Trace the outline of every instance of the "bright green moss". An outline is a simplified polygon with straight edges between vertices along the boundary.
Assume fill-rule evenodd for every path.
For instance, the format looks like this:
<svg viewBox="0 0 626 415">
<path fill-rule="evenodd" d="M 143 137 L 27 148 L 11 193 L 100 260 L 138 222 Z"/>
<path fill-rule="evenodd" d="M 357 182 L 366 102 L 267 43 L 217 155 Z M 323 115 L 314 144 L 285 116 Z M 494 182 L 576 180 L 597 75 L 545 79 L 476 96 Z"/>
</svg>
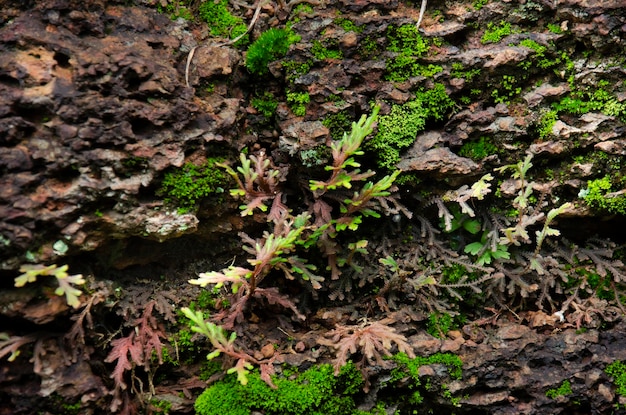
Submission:
<svg viewBox="0 0 626 415">
<path fill-rule="evenodd" d="M 393 105 L 389 114 L 379 117 L 378 132 L 376 136 L 366 144 L 366 149 L 375 155 L 379 167 L 390 170 L 395 166 L 400 159 L 400 152 L 412 145 L 418 133 L 424 130 L 427 120 L 442 120 L 455 104 L 447 94 L 445 88 L 442 84 L 436 84 L 434 88 L 430 90 L 417 92 L 415 99 L 402 105 Z"/>
<path fill-rule="evenodd" d="M 200 17 L 208 24 L 211 35 L 219 37 L 223 37 L 233 39 L 246 32 L 247 26 L 240 17 L 233 16 L 228 9 L 228 0 L 222 0 L 216 3 L 214 0 L 207 0 L 200 5 L 199 10 Z M 248 43 L 248 36 L 246 35 L 235 44 L 239 46 L 242 46 Z"/>
<path fill-rule="evenodd" d="M 563 30 L 560 25 L 556 24 L 548 23 L 547 26 L 548 30 L 553 33 L 556 34 L 562 34 L 563 32 Z"/>
<path fill-rule="evenodd" d="M 402 82 L 411 77 L 420 76 L 431 77 L 444 69 L 440 66 L 436 65 L 423 65 L 418 62 L 418 58 L 428 52 L 429 46 L 427 42 L 423 39 L 414 25 L 405 25 L 398 27 L 390 26 L 387 32 L 387 36 L 389 43 L 387 49 L 392 52 L 397 52 L 396 56 L 386 61 L 386 72 L 385 79 L 394 82 Z"/>
<path fill-rule="evenodd" d="M 286 415 L 290 414 L 313 415 L 354 415 L 358 413 L 353 397 L 362 387 L 363 381 L 360 373 L 353 364 L 349 363 L 341 369 L 340 375 L 335 376 L 333 366 L 326 364 L 315 366 L 302 373 L 298 373 L 288 378 L 275 378 L 274 382 L 278 389 L 272 389 L 262 380 L 258 372 L 250 373 L 248 385 L 244 386 L 237 382 L 235 376 L 228 376 L 223 380 L 214 384 L 203 392 L 194 403 L 197 415 L 248 415 L 253 411 L 260 411 L 268 415 Z"/>
<path fill-rule="evenodd" d="M 453 327 L 453 317 L 446 313 L 438 313 L 434 312 L 434 313 L 429 314 L 427 325 L 427 332 L 434 337 L 438 338 L 443 339 L 447 334 Z"/>
<path fill-rule="evenodd" d="M 290 45 L 297 42 L 300 38 L 292 32 L 286 29 L 271 28 L 260 35 L 258 39 L 251 44 L 246 54 L 246 66 L 250 72 L 261 75 L 268 73 L 268 64 L 273 61 L 285 56 L 289 49 Z"/>
<path fill-rule="evenodd" d="M 166 203 L 174 203 L 183 211 L 193 210 L 201 200 L 210 195 L 224 192 L 224 187 L 228 185 L 229 180 L 227 175 L 220 169 L 215 166 L 215 163 L 223 161 L 222 159 L 212 158 L 202 165 L 198 166 L 192 163 L 186 163 L 180 168 L 175 171 L 166 174 L 160 189 L 157 193 L 165 197 Z"/>
<path fill-rule="evenodd" d="M 587 87 L 583 89 L 575 89 L 570 96 L 565 97 L 560 101 L 552 105 L 552 108 L 559 113 L 566 113 L 579 115 L 594 111 L 598 111 L 610 116 L 618 117 L 621 121 L 626 122 L 626 103 L 620 102 L 610 90 L 612 87 L 607 80 L 601 80 L 593 87 Z"/>
<path fill-rule="evenodd" d="M 310 95 L 305 92 L 292 92 L 288 91 L 286 94 L 287 101 L 295 116 L 304 116 L 306 113 L 306 106 L 310 101 Z"/>
<path fill-rule="evenodd" d="M 605 373 L 606 373 L 613 378 L 613 382 L 616 387 L 616 393 L 621 396 L 626 396 L 626 364 L 621 361 L 615 361 L 607 366 L 605 369 Z"/>
<path fill-rule="evenodd" d="M 539 120 L 538 127 L 538 131 L 540 139 L 546 139 L 553 135 L 552 131 L 555 124 L 558 119 L 557 111 L 551 110 L 543 114 Z"/>
<path fill-rule="evenodd" d="M 343 54 L 340 49 L 335 49 L 336 45 L 332 45 L 335 47 L 328 48 L 323 45 L 319 40 L 314 40 L 312 45 L 311 52 L 317 60 L 336 59 L 343 59 Z"/>
<path fill-rule="evenodd" d="M 600 179 L 592 180 L 587 182 L 587 189 L 581 191 L 579 195 L 583 198 L 587 205 L 593 209 L 615 214 L 626 215 L 626 197 L 623 195 L 610 195 L 613 186 L 610 178 L 608 175 Z"/>
<path fill-rule="evenodd" d="M 402 53 L 402 54 L 420 57 L 429 51 L 429 45 L 421 36 L 417 27 L 412 24 L 408 24 L 398 27 L 394 26 L 390 26 L 387 31 L 388 46 L 387 49 L 392 52 Z"/>
<path fill-rule="evenodd" d="M 519 95 L 522 91 L 522 89 L 519 85 L 518 87 L 519 81 L 515 76 L 509 75 L 503 75 L 502 79 L 498 84 L 498 88 L 494 89 L 491 94 L 494 99 L 494 103 L 508 103 L 512 99 Z"/>
<path fill-rule="evenodd" d="M 565 396 L 573 394 L 573 392 L 571 388 L 571 384 L 569 380 L 565 380 L 558 388 L 553 388 L 546 391 L 546 397 L 553 399 L 554 399 L 560 396 Z"/>
<path fill-rule="evenodd" d="M 462 63 L 458 62 L 454 62 L 456 63 L 452 63 L 451 70 L 452 68 L 450 75 L 454 78 L 459 78 L 464 79 L 468 82 L 470 82 L 477 76 L 482 72 L 479 68 L 471 69 L 465 69 Z"/>
<path fill-rule="evenodd" d="M 273 117 L 278 106 L 278 102 L 274 96 L 269 92 L 265 92 L 261 97 L 256 97 L 251 100 L 252 106 L 260 112 L 265 118 L 269 119 Z"/>
<path fill-rule="evenodd" d="M 511 34 L 512 33 L 511 24 L 508 22 L 502 21 L 497 25 L 492 22 L 488 23 L 487 28 L 481 39 L 481 43 L 485 44 L 490 43 L 497 43 L 503 38 Z"/>
</svg>

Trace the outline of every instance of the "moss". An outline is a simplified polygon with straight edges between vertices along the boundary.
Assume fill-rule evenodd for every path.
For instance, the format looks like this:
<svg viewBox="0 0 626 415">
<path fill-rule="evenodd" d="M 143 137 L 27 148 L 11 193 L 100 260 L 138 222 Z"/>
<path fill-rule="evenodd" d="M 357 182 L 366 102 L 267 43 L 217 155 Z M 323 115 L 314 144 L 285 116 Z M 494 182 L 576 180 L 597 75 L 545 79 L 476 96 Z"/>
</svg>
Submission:
<svg viewBox="0 0 626 415">
<path fill-rule="evenodd" d="M 453 78 L 457 78 L 464 79 L 468 82 L 470 82 L 477 76 L 482 72 L 479 68 L 473 69 L 465 69 L 462 63 L 456 62 L 451 65 L 451 73 L 450 73 Z"/>
<path fill-rule="evenodd" d="M 189 8 L 190 4 L 190 0 L 176 0 L 171 2 L 170 2 L 164 7 L 160 4 L 157 5 L 157 11 L 160 13 L 168 14 L 173 21 L 180 18 L 190 21 L 192 21 L 194 18 L 193 14 Z"/>
<path fill-rule="evenodd" d="M 224 187 L 228 185 L 229 179 L 227 175 L 214 165 L 224 160 L 220 158 L 213 158 L 208 160 L 204 164 L 199 166 L 192 163 L 185 163 L 181 168 L 166 174 L 160 189 L 157 194 L 164 196 L 166 203 L 174 203 L 183 211 L 193 210 L 201 200 L 206 197 L 215 194 L 224 193 Z"/>
<path fill-rule="evenodd" d="M 282 66 L 285 71 L 285 75 L 286 79 L 289 83 L 293 83 L 299 77 L 308 73 L 312 65 L 312 61 L 304 62 L 293 61 L 289 60 L 289 61 L 282 62 Z"/>
<path fill-rule="evenodd" d="M 556 24 L 548 23 L 547 25 L 547 29 L 552 33 L 556 34 L 560 34 L 564 33 L 564 31 L 561 27 L 560 25 Z"/>
<path fill-rule="evenodd" d="M 447 334 L 453 327 L 453 317 L 446 313 L 435 313 L 430 314 L 428 319 L 427 326 L 427 332 L 434 337 L 438 338 L 443 339 Z"/>
<path fill-rule="evenodd" d="M 512 34 L 511 24 L 505 21 L 501 21 L 498 25 L 492 22 L 488 23 L 487 28 L 481 39 L 481 43 L 485 44 L 490 43 L 497 43 L 503 38 L 511 34 Z"/>
<path fill-rule="evenodd" d="M 350 20 L 346 18 L 338 18 L 334 19 L 333 23 L 337 25 L 347 32 L 352 31 L 356 33 L 360 33 L 364 31 L 365 26 L 358 26 L 353 22 Z"/>
<path fill-rule="evenodd" d="M 491 94 L 494 99 L 494 103 L 508 103 L 512 99 L 519 95 L 522 91 L 522 89 L 519 85 L 518 87 L 519 81 L 515 76 L 509 75 L 503 75 L 502 79 L 498 84 L 499 88 L 492 90 Z"/>
<path fill-rule="evenodd" d="M 614 214 L 626 215 L 626 197 L 623 195 L 611 195 L 613 185 L 610 177 L 608 175 L 600 179 L 588 181 L 587 185 L 587 189 L 581 191 L 579 195 L 583 198 L 586 204 L 593 209 L 603 211 Z"/>
<path fill-rule="evenodd" d="M 408 24 L 397 27 L 395 26 L 390 26 L 387 31 L 388 46 L 387 50 L 417 57 L 420 57 L 427 53 L 429 49 L 429 45 L 421 36 L 417 27 L 412 24 Z"/>
<path fill-rule="evenodd" d="M 552 131 L 555 124 L 558 119 L 557 111 L 552 110 L 544 113 L 539 120 L 538 125 L 538 131 L 540 139 L 546 139 L 553 135 Z"/>
<path fill-rule="evenodd" d="M 400 159 L 400 152 L 412 145 L 415 140 L 417 133 L 423 131 L 428 120 L 442 120 L 455 104 L 447 94 L 445 88 L 442 84 L 436 84 L 433 89 L 425 91 L 419 91 L 416 95 L 415 99 L 402 105 L 393 105 L 389 114 L 379 117 L 378 133 L 365 147 L 375 155 L 379 167 L 389 170 L 393 168 Z"/>
<path fill-rule="evenodd" d="M 265 118 L 270 119 L 274 116 L 278 105 L 278 102 L 274 96 L 274 95 L 269 92 L 265 92 L 261 97 L 256 97 L 252 99 L 251 104 L 254 108 L 258 110 Z"/>
<path fill-rule="evenodd" d="M 291 414 L 314 415 L 354 415 L 358 413 L 353 397 L 362 387 L 363 381 L 360 373 L 353 364 L 349 363 L 340 370 L 339 376 L 335 376 L 333 366 L 326 364 L 315 366 L 301 373 L 296 373 L 289 377 L 275 377 L 273 380 L 277 388 L 273 389 L 262 381 L 258 372 L 250 373 L 248 385 L 242 386 L 232 375 L 214 384 L 203 392 L 194 403 L 197 415 L 248 415 L 253 411 L 260 411 L 269 415 L 284 415 Z"/>
<path fill-rule="evenodd" d="M 300 3 L 293 9 L 291 14 L 293 17 L 285 24 L 289 27 L 294 26 L 292 25 L 301 21 L 301 14 L 309 14 L 314 12 L 313 7 L 306 3 Z"/>
<path fill-rule="evenodd" d="M 300 40 L 300 37 L 296 35 L 291 31 L 287 29 L 283 29 L 271 28 L 260 35 L 258 39 L 250 46 L 246 54 L 246 66 L 251 73 L 262 75 L 268 73 L 268 64 L 273 61 L 285 56 L 289 49 L 290 45 Z"/>
<path fill-rule="evenodd" d="M 207 0 L 200 5 L 199 10 L 200 17 L 208 24 L 210 32 L 212 36 L 223 37 L 233 39 L 247 31 L 247 26 L 240 17 L 233 16 L 228 9 L 228 0 L 223 0 L 216 2 L 212 0 Z M 247 44 L 249 40 L 247 34 L 235 44 L 238 46 L 243 46 Z"/>
<path fill-rule="evenodd" d="M 295 116 L 304 116 L 306 113 L 306 106 L 310 101 L 310 95 L 305 92 L 295 92 L 287 91 L 286 95 L 287 101 Z"/>
<path fill-rule="evenodd" d="M 377 41 L 374 36 L 367 36 L 359 42 L 358 50 L 361 55 L 363 59 L 372 59 L 380 54 L 380 49 Z"/>
<path fill-rule="evenodd" d="M 461 147 L 459 151 L 459 155 L 470 158 L 477 161 L 483 160 L 485 158 L 490 155 L 497 154 L 498 152 L 498 147 L 493 144 L 493 140 L 489 137 L 481 136 L 478 140 L 474 141 L 468 141 L 464 143 Z"/>
<path fill-rule="evenodd" d="M 558 388 L 553 388 L 546 391 L 546 397 L 553 399 L 556 399 L 557 397 L 571 395 L 573 392 L 571 388 L 571 385 L 569 380 L 565 380 Z"/>
<path fill-rule="evenodd" d="M 345 132 L 351 130 L 352 122 L 354 121 L 352 117 L 350 117 L 346 111 L 340 111 L 339 113 L 333 114 L 328 115 L 322 122 L 323 125 L 329 129 L 331 136 L 334 140 L 340 140 Z"/>
<path fill-rule="evenodd" d="M 343 54 L 340 49 L 336 49 L 337 44 L 330 45 L 330 48 L 324 46 L 319 40 L 314 40 L 312 45 L 311 52 L 317 60 L 336 59 L 343 59 Z"/>
<path fill-rule="evenodd" d="M 490 0 L 474 0 L 473 5 L 473 7 L 477 10 L 479 10 L 483 8 L 489 1 Z"/>
<path fill-rule="evenodd" d="M 397 55 L 387 60 L 386 65 L 387 65 L 385 79 L 395 82 L 402 82 L 411 77 L 421 76 L 431 77 L 444 69 L 440 66 L 431 64 L 426 66 L 419 63 L 418 59 L 429 51 L 429 47 L 428 42 L 423 39 L 415 25 L 404 25 L 399 27 L 390 26 L 387 31 L 388 46 L 387 49 L 391 52 L 397 53 Z"/>
<path fill-rule="evenodd" d="M 573 92 L 568 96 L 553 104 L 552 108 L 559 113 L 565 113 L 579 115 L 594 111 L 599 111 L 607 115 L 618 117 L 621 121 L 626 122 L 626 103 L 619 101 L 615 95 L 610 91 L 614 88 L 605 80 L 601 80 L 593 87 L 577 88 L 573 86 Z"/>
<path fill-rule="evenodd" d="M 412 393 L 409 395 L 404 395 L 410 405 L 419 405 L 424 400 L 423 393 L 428 389 L 428 395 L 434 395 L 434 386 L 430 384 L 422 385 L 422 378 L 419 370 L 421 366 L 438 364 L 443 365 L 447 368 L 449 376 L 453 379 L 460 379 L 462 375 L 462 361 L 458 356 L 448 353 L 439 353 L 426 357 L 419 356 L 411 359 L 405 353 L 399 353 L 389 358 L 397 364 L 397 367 L 392 370 L 389 381 L 387 383 L 392 385 L 407 378 L 410 378 L 409 389 Z M 448 388 L 442 385 L 440 392 L 444 396 L 456 406 L 458 403 L 458 399 L 452 397 Z"/>
<path fill-rule="evenodd" d="M 158 414 L 169 414 L 170 411 L 172 407 L 172 403 L 166 400 L 161 400 L 154 398 L 150 400 L 150 407 L 151 413 Z"/>
<path fill-rule="evenodd" d="M 605 369 L 605 373 L 606 373 L 613 378 L 613 382 L 616 387 L 616 392 L 619 396 L 626 397 L 626 364 L 621 361 L 615 361 L 607 366 Z"/>
</svg>

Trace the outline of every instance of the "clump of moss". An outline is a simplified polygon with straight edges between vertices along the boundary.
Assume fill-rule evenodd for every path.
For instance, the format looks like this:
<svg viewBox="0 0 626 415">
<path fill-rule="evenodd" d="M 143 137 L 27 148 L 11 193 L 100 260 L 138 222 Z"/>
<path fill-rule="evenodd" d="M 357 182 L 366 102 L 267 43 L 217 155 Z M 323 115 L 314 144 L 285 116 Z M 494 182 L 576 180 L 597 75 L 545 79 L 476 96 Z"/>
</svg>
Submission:
<svg viewBox="0 0 626 415">
<path fill-rule="evenodd" d="M 333 42 L 327 47 L 321 42 L 315 39 L 311 48 L 311 52 L 317 60 L 336 59 L 338 60 L 343 59 L 343 55 L 342 51 L 338 49 L 336 44 L 332 44 Z"/>
<path fill-rule="evenodd" d="M 605 368 L 605 373 L 606 373 L 613 378 L 613 382 L 616 387 L 616 393 L 621 396 L 626 396 L 626 364 L 621 361 L 614 361 Z"/>
<path fill-rule="evenodd" d="M 195 410 L 198 415 L 248 415 L 253 411 L 260 411 L 269 415 L 285 415 L 290 414 L 313 415 L 321 414 L 330 415 L 358 415 L 353 397 L 360 389 L 363 383 L 362 376 L 353 364 L 349 363 L 340 370 L 339 376 L 335 376 L 333 367 L 328 364 L 321 364 L 287 378 L 282 377 L 272 379 L 278 388 L 272 389 L 262 380 L 257 371 L 248 375 L 248 383 L 245 387 L 237 381 L 235 376 L 229 376 L 206 389 L 195 402 Z"/>
<path fill-rule="evenodd" d="M 553 135 L 552 131 L 555 124 L 558 119 L 558 114 L 556 110 L 551 110 L 544 113 L 539 120 L 538 125 L 538 131 L 540 139 L 546 139 Z"/>
<path fill-rule="evenodd" d="M 333 20 L 333 23 L 339 26 L 344 30 L 347 32 L 352 31 L 356 33 L 362 33 L 365 28 L 365 26 L 358 26 L 352 21 L 350 19 L 338 17 Z"/>
<path fill-rule="evenodd" d="M 465 142 L 462 146 L 459 151 L 459 155 L 470 158 L 477 161 L 483 160 L 485 158 L 490 155 L 498 153 L 498 147 L 493 144 L 493 140 L 489 137 L 481 136 L 478 140 Z"/>
<path fill-rule="evenodd" d="M 210 32 L 212 36 L 229 38 L 233 39 L 241 35 L 247 31 L 247 27 L 242 18 L 232 15 L 228 8 L 228 0 L 223 0 L 216 2 L 213 0 L 207 0 L 200 5 L 199 10 L 200 17 L 208 24 Z M 238 46 L 245 46 L 249 41 L 247 34 L 241 38 L 236 44 Z"/>
<path fill-rule="evenodd" d="M 291 31 L 287 29 L 272 28 L 261 34 L 255 42 L 251 44 L 246 54 L 246 66 L 250 72 L 261 75 L 268 73 L 268 64 L 273 61 L 285 56 L 289 49 L 290 45 L 297 42 L 300 38 Z"/>
<path fill-rule="evenodd" d="M 426 66 L 419 63 L 418 59 L 429 51 L 429 44 L 421 37 L 416 25 L 405 25 L 398 27 L 390 26 L 387 32 L 387 36 L 389 43 L 387 50 L 398 54 L 394 57 L 387 60 L 385 78 L 390 81 L 397 82 L 401 82 L 411 77 L 422 75 L 423 76 L 430 77 L 444 69 L 440 66 L 436 65 L 430 65 Z"/>
<path fill-rule="evenodd" d="M 573 392 L 571 388 L 571 384 L 569 380 L 565 380 L 558 388 L 553 388 L 546 391 L 546 397 L 553 399 L 556 399 L 557 397 L 571 395 Z"/>
<path fill-rule="evenodd" d="M 400 155 L 401 151 L 411 146 L 415 140 L 418 132 L 423 131 L 428 120 L 440 121 L 454 107 L 454 102 L 447 94 L 443 84 L 436 84 L 434 88 L 426 91 L 419 91 L 414 99 L 402 105 L 393 105 L 389 114 L 379 117 L 378 133 L 365 147 L 375 156 L 379 167 L 390 170 L 400 161 Z"/>
<path fill-rule="evenodd" d="M 265 118 L 270 119 L 274 116 L 278 105 L 278 102 L 274 96 L 274 95 L 269 92 L 265 92 L 261 97 L 256 97 L 251 100 L 252 106 L 260 112 Z"/>
<path fill-rule="evenodd" d="M 481 39 L 481 43 L 485 44 L 490 43 L 497 43 L 503 38 L 511 34 L 512 34 L 511 24 L 508 22 L 502 21 L 497 25 L 492 22 L 488 23 L 487 28 Z"/>
<path fill-rule="evenodd" d="M 306 92 L 299 92 L 287 91 L 286 95 L 287 101 L 295 116 L 304 116 L 306 113 L 306 106 L 310 101 L 310 95 Z"/>
<path fill-rule="evenodd" d="M 335 140 L 340 140 L 343 136 L 346 131 L 350 131 L 352 125 L 353 119 L 344 111 L 340 111 L 339 113 L 333 114 L 328 115 L 322 122 L 323 125 L 329 129 L 331 137 Z"/>
<path fill-rule="evenodd" d="M 579 115 L 594 111 L 599 111 L 610 116 L 614 116 L 626 122 L 626 103 L 618 100 L 616 96 L 610 91 L 612 87 L 608 81 L 600 79 L 594 87 L 589 87 L 574 90 L 572 94 L 563 98 L 558 102 L 553 104 L 552 108 L 559 113 L 566 113 Z"/>
<path fill-rule="evenodd" d="M 180 213 L 195 209 L 200 200 L 210 195 L 224 192 L 224 187 L 228 185 L 229 178 L 224 172 L 215 165 L 218 161 L 222 163 L 223 159 L 213 158 L 208 160 L 203 164 L 199 166 L 192 163 L 186 163 L 180 168 L 166 174 L 160 189 L 157 193 L 165 197 L 165 202 L 176 204 L 179 208 Z"/>
<path fill-rule="evenodd" d="M 586 204 L 593 209 L 615 214 L 626 215 L 626 197 L 622 194 L 611 194 L 613 185 L 610 177 L 608 175 L 600 179 L 588 181 L 586 189 L 580 192 L 579 196 L 583 198 Z"/>
<path fill-rule="evenodd" d="M 432 385 L 422 386 L 422 378 L 419 371 L 420 367 L 427 365 L 440 364 L 446 367 L 451 378 L 456 379 L 460 379 L 462 375 L 462 361 L 458 356 L 448 353 L 439 353 L 426 357 L 419 356 L 412 359 L 403 353 L 399 353 L 389 358 L 398 365 L 391 371 L 391 378 L 388 383 L 393 384 L 408 377 L 411 381 L 408 388 L 413 392 L 407 398 L 409 404 L 418 405 L 423 402 L 424 398 L 422 394 L 426 388 L 432 396 Z M 448 398 L 454 406 L 458 405 L 459 398 L 453 398 L 449 390 L 443 385 L 441 388 L 441 394 Z"/>
</svg>

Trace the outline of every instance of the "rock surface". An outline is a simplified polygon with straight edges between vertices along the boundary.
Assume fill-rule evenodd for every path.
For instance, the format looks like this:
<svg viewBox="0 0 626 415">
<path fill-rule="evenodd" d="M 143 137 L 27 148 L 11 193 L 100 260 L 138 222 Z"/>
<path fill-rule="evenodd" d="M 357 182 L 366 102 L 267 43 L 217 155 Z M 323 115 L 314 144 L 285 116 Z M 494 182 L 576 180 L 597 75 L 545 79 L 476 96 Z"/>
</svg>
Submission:
<svg viewBox="0 0 626 415">
<path fill-rule="evenodd" d="M 113 303 L 126 302 L 132 311 L 152 301 L 164 306 L 158 311 L 173 325 L 172 310 L 186 305 L 199 294 L 186 286 L 191 275 L 233 264 L 242 250 L 233 240 L 237 230 L 256 228 L 264 219 L 243 220 L 232 201 L 202 206 L 196 211 L 181 213 L 158 193 L 166 173 L 193 161 L 204 160 L 214 147 L 232 155 L 244 150 L 267 150 L 283 170 L 301 168 L 302 153 L 328 145 L 332 131 L 322 120 L 330 114 L 343 113 L 355 118 L 369 111 L 372 100 L 382 102 L 382 115 L 388 115 L 392 104 L 408 103 L 418 91 L 442 82 L 458 105 L 439 122 L 431 122 L 402 153 L 397 168 L 425 180 L 428 191 L 443 193 L 453 183 L 469 183 L 492 168 L 519 161 L 529 151 L 542 167 L 535 188 L 548 198 L 577 202 L 588 181 L 614 169 L 614 158 L 599 164 L 588 157 L 598 150 L 618 158 L 626 154 L 624 113 L 599 110 L 559 116 L 546 132 L 540 132 L 544 115 L 577 85 L 596 91 L 600 80 L 608 80 L 614 109 L 625 102 L 626 9 L 622 0 L 490 1 L 478 10 L 471 1 L 430 2 L 422 28 L 424 36 L 434 41 L 437 52 L 421 58 L 420 65 L 441 65 L 441 71 L 395 83 L 385 80 L 387 63 L 396 55 L 383 49 L 388 28 L 416 21 L 416 9 L 395 1 L 331 1 L 303 15 L 292 27 L 302 37 L 283 61 L 312 64 L 306 73 L 290 73 L 275 64 L 262 84 L 245 70 L 243 51 L 207 38 L 207 28 L 156 12 L 156 5 L 172 2 L 50 0 L 27 2 L 8 0 L 0 10 L 0 268 L 7 288 L 26 260 L 43 264 L 72 262 L 86 273 L 96 271 L 88 307 L 74 314 L 57 296 L 19 289 L 0 292 L 0 318 L 26 344 L 36 343 L 32 366 L 26 359 L 12 364 L 2 360 L 0 375 L 0 414 L 25 414 L 51 410 L 45 400 L 52 396 L 73 400 L 80 396 L 89 413 L 107 412 L 114 393 L 103 353 L 121 328 L 113 326 L 120 319 L 139 321 L 142 315 L 110 312 Z M 611 361 L 626 360 L 626 327 L 619 310 L 605 306 L 604 328 L 593 325 L 587 315 L 565 322 L 542 312 L 469 325 L 441 340 L 425 334 L 421 327 L 404 327 L 414 347 L 424 353 L 453 352 L 463 359 L 463 379 L 449 383 L 450 392 L 462 397 L 460 409 L 437 396 L 429 400 L 430 409 L 460 413 L 521 414 L 607 414 L 618 400 L 613 382 L 603 370 Z M 180 370 L 178 386 L 165 385 L 153 392 L 174 403 L 173 413 L 191 413 L 194 396 L 207 383 Z M 612 215 L 603 223 L 579 205 L 569 211 L 570 233 L 614 235 L 622 223 Z M 321 332 L 294 333 L 295 349 L 278 357 L 292 363 L 319 361 L 320 352 L 310 352 Z M 92 306 L 101 313 L 100 338 L 69 354 L 63 343 L 81 336 Z M 261 92 L 273 92 L 279 102 L 274 121 L 265 119 L 250 101 Z M 495 44 L 480 42 L 489 23 L 507 20 L 517 28 Z M 465 144 L 479 142 L 482 136 L 492 138 L 498 152 L 473 159 L 462 155 Z M 304 116 L 296 116 L 282 89 L 290 76 L 290 87 L 309 96 Z M 263 10 L 260 27 L 283 23 L 289 13 L 273 4 Z M 342 51 L 342 58 L 317 58 L 311 51 L 315 41 Z M 561 399 L 546 398 L 546 392 L 566 380 L 571 382 L 573 394 Z M 339 9 L 363 30 L 347 30 L 334 22 Z M 500 192 L 515 196 L 519 182 L 502 180 Z M 124 298 L 108 279 L 131 280 Z M 424 367 L 422 376 L 445 379 L 445 370 Z M 547 48 L 541 61 L 537 50 L 522 45 L 527 39 Z M 259 358 L 272 358 L 275 351 L 265 339 Z M 0 356 L 12 354 L 12 342 L 0 339 Z M 254 321 L 249 332 L 265 336 L 264 327 Z M 181 267 L 193 253 L 206 258 Z M 154 281 L 165 274 L 179 277 L 163 283 Z M 547 30 L 550 22 L 558 22 L 559 30 Z M 589 323 L 588 331 L 577 330 L 580 323 Z M 294 190 L 284 197 L 300 198 Z"/>
</svg>

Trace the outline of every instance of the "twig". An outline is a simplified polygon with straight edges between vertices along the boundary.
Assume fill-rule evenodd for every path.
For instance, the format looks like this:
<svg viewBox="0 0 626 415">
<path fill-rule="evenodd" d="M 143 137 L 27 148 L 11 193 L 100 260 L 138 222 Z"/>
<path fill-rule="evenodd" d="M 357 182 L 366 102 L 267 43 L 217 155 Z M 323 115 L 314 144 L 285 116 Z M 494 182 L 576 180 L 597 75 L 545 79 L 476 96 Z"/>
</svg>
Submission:
<svg viewBox="0 0 626 415">
<path fill-rule="evenodd" d="M 422 0 L 419 17 L 417 22 L 416 25 L 416 29 L 420 30 L 419 29 L 421 23 L 426 9 L 427 4 L 427 0 Z"/>
</svg>

